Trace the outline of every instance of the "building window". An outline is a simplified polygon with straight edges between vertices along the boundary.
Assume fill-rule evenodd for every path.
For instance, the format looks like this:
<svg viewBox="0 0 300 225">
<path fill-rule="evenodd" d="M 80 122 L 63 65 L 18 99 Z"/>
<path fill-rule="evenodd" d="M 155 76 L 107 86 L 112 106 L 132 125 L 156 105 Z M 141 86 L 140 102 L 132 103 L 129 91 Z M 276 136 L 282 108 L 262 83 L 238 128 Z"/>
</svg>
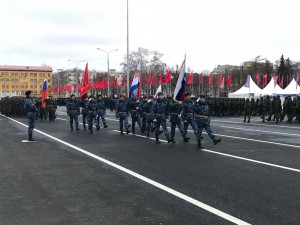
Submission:
<svg viewBox="0 0 300 225">
<path fill-rule="evenodd" d="M 50 79 L 48 79 L 48 83 L 50 83 Z"/>
<path fill-rule="evenodd" d="M 34 73 L 34 77 L 37 77 L 37 73 Z"/>
<path fill-rule="evenodd" d="M 34 76 L 33 73 L 30 73 L 30 77 L 33 77 Z"/>
<path fill-rule="evenodd" d="M 43 76 L 42 73 L 39 73 L 39 77 L 42 77 Z"/>
<path fill-rule="evenodd" d="M 35 84 L 37 81 L 37 79 L 34 79 Z"/>
<path fill-rule="evenodd" d="M 30 88 L 33 88 L 33 85 L 30 85 Z"/>
<path fill-rule="evenodd" d="M 5 87 L 5 85 L 2 85 L 3 90 Z"/>
<path fill-rule="evenodd" d="M 34 85 L 34 88 L 37 88 L 37 85 Z"/>
<path fill-rule="evenodd" d="M 40 89 L 44 88 L 43 87 L 43 85 L 40 85 Z"/>
<path fill-rule="evenodd" d="M 4 76 L 5 75 L 3 71 L 1 74 L 1 76 Z"/>
<path fill-rule="evenodd" d="M 9 89 L 9 85 L 6 85 L 6 88 Z"/>
<path fill-rule="evenodd" d="M 16 86 L 12 85 L 12 89 L 13 88 Z"/>
<path fill-rule="evenodd" d="M 16 85 L 15 88 L 18 88 L 18 85 Z"/>
</svg>

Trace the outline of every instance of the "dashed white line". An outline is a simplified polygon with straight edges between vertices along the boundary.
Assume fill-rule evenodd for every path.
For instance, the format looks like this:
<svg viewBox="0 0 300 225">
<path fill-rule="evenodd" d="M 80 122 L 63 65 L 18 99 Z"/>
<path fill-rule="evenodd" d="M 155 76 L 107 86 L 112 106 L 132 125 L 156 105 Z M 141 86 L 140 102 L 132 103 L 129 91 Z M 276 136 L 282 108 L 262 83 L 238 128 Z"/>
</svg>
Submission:
<svg viewBox="0 0 300 225">
<path fill-rule="evenodd" d="M 117 169 L 126 173 L 158 188 L 173 195 L 194 205 L 220 217 L 235 224 L 244 225 L 248 225 L 250 224 L 242 220 L 232 216 L 224 212 L 210 206 L 197 200 L 168 187 L 153 180 L 139 174 L 133 171 L 119 165 L 103 158 L 96 155 L 76 146 L 55 137 L 48 134 L 37 129 L 35 129 L 35 132 L 37 132 L 54 140 L 62 144 L 70 147 L 82 153 L 100 161 Z M 27 125 L 11 118 L 6 117 L 6 118 L 15 122 L 23 126 L 28 127 Z"/>
</svg>

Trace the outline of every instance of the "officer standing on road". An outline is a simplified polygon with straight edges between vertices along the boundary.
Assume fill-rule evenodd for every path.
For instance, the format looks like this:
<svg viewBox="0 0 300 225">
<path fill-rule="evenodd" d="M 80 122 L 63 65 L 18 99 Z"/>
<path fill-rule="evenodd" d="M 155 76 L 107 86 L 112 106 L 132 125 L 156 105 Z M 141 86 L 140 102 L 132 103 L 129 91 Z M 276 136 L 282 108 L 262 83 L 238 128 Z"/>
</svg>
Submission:
<svg viewBox="0 0 300 225">
<path fill-rule="evenodd" d="M 124 126 L 126 130 L 126 134 L 128 134 L 131 132 L 129 131 L 128 118 L 129 114 L 128 105 L 125 99 L 125 96 L 123 95 L 121 95 L 119 101 L 117 102 L 116 109 L 116 118 L 120 120 L 119 121 L 121 135 L 124 135 L 123 130 Z"/>
<path fill-rule="evenodd" d="M 184 130 L 186 137 L 187 135 L 188 126 L 191 125 L 194 132 L 197 138 L 198 132 L 195 122 L 192 108 L 194 103 L 193 102 L 191 99 L 191 95 L 190 93 L 186 93 L 185 96 L 185 98 L 182 104 L 183 108 L 182 113 L 182 118 L 184 126 Z"/>
<path fill-rule="evenodd" d="M 165 100 L 164 94 L 161 92 L 159 93 L 158 94 L 158 99 L 154 102 L 152 107 L 152 111 L 156 120 L 156 134 L 155 132 L 156 142 L 158 144 L 160 144 L 159 138 L 160 132 L 160 126 L 162 126 L 162 128 L 168 141 L 168 143 L 172 142 L 170 138 L 168 130 L 166 124 L 168 113 L 168 104 Z"/>
<path fill-rule="evenodd" d="M 49 118 L 50 123 L 52 121 L 54 121 L 55 117 L 56 109 L 56 105 L 54 100 L 52 96 L 50 94 L 49 97 L 43 101 L 46 103 L 46 108 L 48 112 Z"/>
<path fill-rule="evenodd" d="M 251 103 L 247 97 L 245 104 L 244 105 L 244 111 L 243 109 L 244 113 L 244 121 L 242 122 L 246 123 L 246 118 L 248 118 L 247 123 L 250 123 L 250 119 L 252 111 L 252 101 Z"/>
<path fill-rule="evenodd" d="M 213 140 L 214 145 L 218 144 L 222 139 L 216 139 L 216 138 L 211 129 L 210 124 L 210 118 L 209 109 L 207 103 L 206 104 L 205 94 L 201 94 L 199 99 L 197 100 L 193 106 L 193 110 L 195 115 L 195 118 L 198 130 L 198 148 L 202 149 L 204 148 L 201 144 L 201 137 L 203 129 L 205 129 L 210 138 Z"/>
<path fill-rule="evenodd" d="M 27 116 L 29 124 L 28 129 L 28 137 L 29 135 L 28 141 L 35 141 L 33 138 L 33 130 L 34 130 L 36 114 L 37 114 L 38 110 L 35 105 L 32 99 L 31 93 L 33 93 L 30 90 L 25 92 L 26 98 L 24 102 L 24 109 L 26 113 L 27 111 Z"/>
<path fill-rule="evenodd" d="M 104 128 L 107 128 L 108 127 L 106 123 L 105 117 L 106 113 L 106 109 L 104 100 L 102 99 L 102 95 L 100 94 L 97 95 L 97 100 L 96 102 L 98 110 L 96 117 L 96 122 L 97 130 L 101 129 L 100 128 L 100 117 L 102 121 L 102 122 L 104 126 Z"/>
<path fill-rule="evenodd" d="M 79 113 L 80 115 L 80 106 L 78 102 L 76 101 L 75 96 L 73 93 L 70 97 L 69 101 L 67 103 L 67 112 L 70 118 L 70 123 L 71 131 L 73 131 L 73 121 L 75 121 L 76 129 L 76 130 L 80 130 L 79 128 L 78 117 Z"/>
<path fill-rule="evenodd" d="M 88 121 L 88 128 L 91 134 L 92 132 L 93 134 L 93 124 L 95 120 L 96 122 L 96 116 L 98 112 L 98 106 L 94 98 L 95 97 L 91 95 L 89 98 L 87 105 Z M 97 124 L 96 123 L 97 127 L 97 132 L 100 128 L 101 127 Z"/>
</svg>

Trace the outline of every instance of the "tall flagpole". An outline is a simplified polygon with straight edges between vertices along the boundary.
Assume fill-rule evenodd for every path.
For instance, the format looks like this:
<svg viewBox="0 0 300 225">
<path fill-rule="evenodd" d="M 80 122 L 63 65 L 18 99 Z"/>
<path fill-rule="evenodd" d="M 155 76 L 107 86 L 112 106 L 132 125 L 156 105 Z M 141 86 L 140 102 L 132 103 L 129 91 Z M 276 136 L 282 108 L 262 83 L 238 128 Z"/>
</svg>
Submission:
<svg viewBox="0 0 300 225">
<path fill-rule="evenodd" d="M 128 6 L 128 1 L 130 0 L 127 0 L 127 95 L 129 98 L 129 84 L 130 86 L 129 81 L 129 21 Z"/>
</svg>

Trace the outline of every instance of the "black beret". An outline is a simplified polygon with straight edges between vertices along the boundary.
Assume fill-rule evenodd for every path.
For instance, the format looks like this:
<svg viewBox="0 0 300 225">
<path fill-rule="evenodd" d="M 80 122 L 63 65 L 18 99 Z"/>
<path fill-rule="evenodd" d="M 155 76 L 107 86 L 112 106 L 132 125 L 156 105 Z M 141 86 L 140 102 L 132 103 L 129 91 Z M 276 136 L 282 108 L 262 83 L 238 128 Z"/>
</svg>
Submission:
<svg viewBox="0 0 300 225">
<path fill-rule="evenodd" d="M 185 97 L 190 96 L 191 95 L 188 91 L 185 95 Z"/>
<path fill-rule="evenodd" d="M 31 94 L 32 92 L 33 91 L 29 90 L 25 92 L 26 97 L 27 96 Z"/>
</svg>

